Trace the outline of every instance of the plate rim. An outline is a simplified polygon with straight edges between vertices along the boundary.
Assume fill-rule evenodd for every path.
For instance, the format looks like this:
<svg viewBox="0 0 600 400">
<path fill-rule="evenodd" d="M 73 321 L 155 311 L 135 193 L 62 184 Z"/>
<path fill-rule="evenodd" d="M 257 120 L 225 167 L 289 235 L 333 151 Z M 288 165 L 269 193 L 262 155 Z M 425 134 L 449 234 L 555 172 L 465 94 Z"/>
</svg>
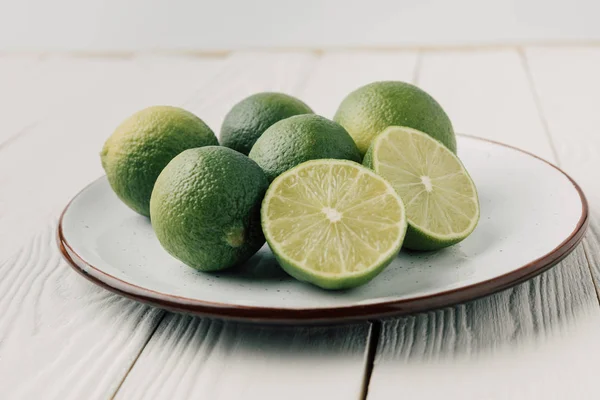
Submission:
<svg viewBox="0 0 600 400">
<path fill-rule="evenodd" d="M 452 306 L 493 294 L 528 280 L 549 269 L 569 255 L 582 240 L 589 223 L 589 207 L 587 199 L 582 189 L 573 178 L 560 168 L 547 160 L 514 146 L 488 139 L 470 135 L 460 134 L 459 136 L 509 148 L 538 159 L 563 174 L 571 183 L 579 195 L 582 206 L 582 213 L 575 228 L 568 237 L 551 251 L 536 259 L 507 273 L 463 287 L 407 299 L 388 300 L 383 302 L 324 308 L 281 308 L 231 304 L 194 299 L 160 292 L 127 282 L 108 273 L 84 260 L 72 247 L 64 236 L 63 227 L 64 216 L 74 200 L 90 186 L 103 177 L 97 178 L 82 189 L 67 203 L 59 218 L 56 236 L 58 247 L 63 257 L 74 270 L 96 285 L 125 297 L 154 306 L 172 311 L 217 318 L 252 322 L 296 324 L 331 323 L 349 322 L 413 314 Z M 95 271 L 95 275 L 91 275 L 86 269 Z M 134 289 L 128 291 L 119 287 Z"/>
</svg>

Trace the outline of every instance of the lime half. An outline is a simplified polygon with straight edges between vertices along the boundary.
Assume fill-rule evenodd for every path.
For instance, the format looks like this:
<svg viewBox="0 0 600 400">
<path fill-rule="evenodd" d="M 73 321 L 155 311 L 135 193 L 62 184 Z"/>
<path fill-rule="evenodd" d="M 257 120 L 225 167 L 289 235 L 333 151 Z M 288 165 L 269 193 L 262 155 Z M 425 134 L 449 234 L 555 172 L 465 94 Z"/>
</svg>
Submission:
<svg viewBox="0 0 600 400">
<path fill-rule="evenodd" d="M 372 143 L 366 155 L 363 163 L 389 181 L 404 201 L 409 226 L 404 244 L 406 248 L 417 250 L 434 250 L 452 245 L 466 238 L 475 228 L 479 219 L 479 203 L 475 185 L 459 159 L 441 143 L 422 132 L 409 128 L 392 126 L 383 131 Z"/>
<path fill-rule="evenodd" d="M 343 160 L 322 159 L 305 162 L 285 172 L 273 181 L 262 203 L 261 215 L 263 232 L 269 245 L 283 269 L 295 278 L 328 289 L 339 289 L 355 287 L 368 282 L 386 267 L 399 252 L 407 229 L 404 206 L 399 196 L 388 182 L 368 169 L 354 162 Z"/>
</svg>

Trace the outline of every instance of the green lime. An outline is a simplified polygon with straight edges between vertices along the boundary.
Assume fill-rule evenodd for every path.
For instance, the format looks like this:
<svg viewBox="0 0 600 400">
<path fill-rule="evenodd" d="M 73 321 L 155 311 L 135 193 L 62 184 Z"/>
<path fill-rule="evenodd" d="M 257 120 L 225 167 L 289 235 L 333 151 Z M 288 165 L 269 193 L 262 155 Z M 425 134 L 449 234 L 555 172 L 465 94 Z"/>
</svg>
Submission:
<svg viewBox="0 0 600 400">
<path fill-rule="evenodd" d="M 260 205 L 269 184 L 260 167 L 246 156 L 229 148 L 213 146 L 185 150 L 172 160 L 161 173 L 156 182 L 150 204 L 151 221 L 157 237 L 164 248 L 173 256 L 195 269 L 202 271 L 212 271 L 221 270 L 243 262 L 252 256 L 265 243 L 260 224 Z"/>
<path fill-rule="evenodd" d="M 434 250 L 452 245 L 465 239 L 476 227 L 480 215 L 478 197 L 475 185 L 457 156 L 439 142 L 423 132 L 404 127 L 390 127 L 374 139 L 364 159 L 364 164 L 389 181 L 404 201 L 409 226 L 404 244 L 406 248 L 417 250 Z"/>
<path fill-rule="evenodd" d="M 427 93 L 415 86 L 407 83 L 395 81 L 384 81 L 372 83 L 357 89 L 348 95 L 342 102 L 335 115 L 334 120 L 343 126 L 355 140 L 360 151 L 364 155 L 374 137 L 389 126 L 405 126 L 420 130 L 430 135 L 448 147 L 452 152 L 456 152 L 456 142 L 453 127 L 447 115 L 438 103 Z"/>
<path fill-rule="evenodd" d="M 221 144 L 247 155 L 258 138 L 262 135 L 265 130 L 278 121 L 293 116 L 303 114 L 312 114 L 313 112 L 305 103 L 294 97 L 281 93 L 265 92 L 251 95 L 235 105 L 226 116 L 222 125 L 220 135 Z"/>
<path fill-rule="evenodd" d="M 250 152 L 249 157 L 258 163 L 264 171 L 270 181 L 287 170 L 307 160 L 327 158 L 336 159 L 345 159 L 360 162 L 361 158 L 358 150 L 353 140 L 344 128 L 338 124 L 323 117 L 311 114 L 290 117 L 276 123 L 266 130 L 257 141 Z"/>
<path fill-rule="evenodd" d="M 339 289 L 356 287 L 369 281 L 382 271 L 396 256 L 400 249 L 407 229 L 404 207 L 401 199 L 388 182 L 368 169 L 354 162 L 342 160 L 324 159 L 309 161 L 287 171 L 275 179 L 269 188 L 262 205 L 261 213 L 263 230 L 268 243 L 283 269 L 296 278 L 326 289 Z"/>
<path fill-rule="evenodd" d="M 101 161 L 111 187 L 120 199 L 133 210 L 148 217 L 150 198 L 154 184 L 161 171 L 173 158 L 186 149 L 210 145 L 219 145 L 216 137 L 211 129 L 199 118 L 193 114 L 180 108 L 167 106 L 154 106 L 142 110 L 132 115 L 118 127 L 105 143 L 101 153 Z"/>
</svg>

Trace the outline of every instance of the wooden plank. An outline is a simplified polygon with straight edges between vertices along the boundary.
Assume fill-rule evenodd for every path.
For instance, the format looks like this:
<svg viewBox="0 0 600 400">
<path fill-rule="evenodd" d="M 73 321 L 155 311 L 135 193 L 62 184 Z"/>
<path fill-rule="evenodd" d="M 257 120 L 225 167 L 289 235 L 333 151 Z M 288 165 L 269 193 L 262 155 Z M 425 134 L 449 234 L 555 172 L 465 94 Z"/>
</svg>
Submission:
<svg viewBox="0 0 600 400">
<path fill-rule="evenodd" d="M 186 59 L 154 60 L 141 59 L 111 60 L 75 60 L 72 72 L 77 76 L 68 85 L 77 85 L 89 79 L 93 83 L 62 106 L 57 106 L 53 114 L 35 126 L 25 135 L 21 135 L 2 146 L 0 153 L 0 329 L 0 390 L 3 399 L 43 398 L 48 399 L 106 399 L 112 397 L 157 326 L 165 312 L 117 296 L 88 282 L 73 272 L 61 258 L 55 243 L 56 224 L 51 222 L 73 194 L 91 180 L 102 173 L 97 155 L 103 141 L 123 118 L 139 108 L 156 103 L 183 102 L 218 70 L 219 60 L 198 62 Z M 61 63 L 65 77 L 69 75 L 70 62 Z M 37 230 L 41 232 L 29 244 L 27 239 L 32 237 Z M 187 70 L 187 81 L 181 77 Z"/>
<path fill-rule="evenodd" d="M 4 112 L 0 124 L 0 147 L 6 141 L 15 136 L 27 126 L 25 124 L 39 120 L 41 111 L 38 94 L 40 94 L 39 86 L 43 86 L 43 82 L 39 79 L 43 74 L 45 64 L 40 56 L 32 55 L 28 56 L 0 57 L 0 97 L 0 108 L 10 112 Z M 61 97 L 61 91 L 56 96 Z"/>
<path fill-rule="evenodd" d="M 349 51 L 325 53 L 321 58 L 310 77 L 305 87 L 301 91 L 301 96 L 315 112 L 328 118 L 332 118 L 341 102 L 347 94 L 361 86 L 375 81 L 388 80 L 395 80 L 410 81 L 413 77 L 417 60 L 417 52 L 390 52 L 392 53 Z"/>
<path fill-rule="evenodd" d="M 274 91 L 287 93 L 293 95 L 298 93 L 298 89 L 302 86 L 315 63 L 316 57 L 313 53 L 293 52 L 241 52 L 234 53 L 228 58 L 228 62 L 220 71 L 218 75 L 186 102 L 186 107 L 197 114 L 209 124 L 218 135 L 223 118 L 233 105 L 250 95 L 262 91 Z"/>
<path fill-rule="evenodd" d="M 600 176 L 600 136 L 597 131 L 600 124 L 600 114 L 597 109 L 600 101 L 600 77 L 598 73 L 600 66 L 600 47 L 585 48 L 555 49 L 529 48 L 524 52 L 539 102 L 561 166 L 579 182 L 589 200 L 592 217 L 589 231 L 583 242 L 598 290 L 600 291 L 600 186 L 598 180 Z"/>
<path fill-rule="evenodd" d="M 108 399 L 113 395 L 132 364 L 156 327 L 164 312 L 117 296 L 88 282 L 73 272 L 62 259 L 55 243 L 55 224 L 50 224 L 17 254 L 0 264 L 0 376 L 0 391 L 2 399 Z"/>
<path fill-rule="evenodd" d="M 510 50 L 503 51 L 459 52 L 440 52 L 424 53 L 421 68 L 417 75 L 417 84 L 436 98 L 442 105 L 450 117 L 457 132 L 478 136 L 503 142 L 529 151 L 546 159 L 552 159 L 553 154 L 541 121 L 518 53 Z"/>
<path fill-rule="evenodd" d="M 369 326 L 362 324 L 337 328 L 310 328 L 254 326 L 169 314 L 164 320 L 135 365 L 116 398 L 129 400 L 173 398 L 182 399 L 280 399 L 338 398 L 343 399 L 358 398 L 361 391 Z"/>
<path fill-rule="evenodd" d="M 8 140 L 14 140 L 20 135 L 30 133 L 31 128 L 45 119 L 51 118 L 64 107 L 74 105 L 73 100 L 83 96 L 87 93 L 94 92 L 94 88 L 103 81 L 102 76 L 112 74 L 115 69 L 121 74 L 125 73 L 126 67 L 135 68 L 135 63 L 128 60 L 110 60 L 77 58 L 51 55 L 51 56 L 9 57 L 0 58 L 0 84 L 3 89 L 0 95 L 0 108 L 11 111 L 4 114 L 0 124 L 0 145 Z"/>
<path fill-rule="evenodd" d="M 528 399 L 532 398 L 561 399 L 565 398 L 592 399 L 598 396 L 591 362 L 600 356 L 597 337 L 600 332 L 600 310 L 583 248 L 579 249 L 555 268 L 525 283 L 495 295 L 452 308 L 384 322 L 368 392 L 368 399 L 384 399 L 396 397 L 426 399 L 449 398 L 480 399 Z M 540 118 L 523 63 L 516 51 L 494 51 L 482 53 L 450 52 L 424 54 L 418 75 L 420 84 L 445 106 L 459 131 L 475 134 L 516 145 L 553 160 L 553 152 Z"/>
<path fill-rule="evenodd" d="M 73 74 L 76 78 L 67 87 L 80 85 L 83 80 L 94 83 L 41 120 L 24 120 L 24 125 L 29 127 L 27 132 L 0 147 L 0 237 L 1 249 L 0 260 L 17 250 L 35 231 L 57 215 L 71 197 L 93 179 L 103 174 L 98 155 L 104 141 L 124 118 L 141 108 L 156 104 L 182 104 L 188 99 L 217 73 L 221 60 L 198 60 L 187 58 L 165 59 L 147 58 L 125 59 L 74 59 Z M 70 64 L 66 61 L 60 64 L 64 75 L 69 75 Z"/>
<path fill-rule="evenodd" d="M 171 317 L 164 320 L 120 389 L 117 398 L 129 399 L 146 398 L 185 398 L 252 399 L 275 398 L 299 399 L 312 398 L 360 398 L 366 361 L 369 326 L 366 322 L 351 327 L 315 328 L 260 327 L 231 323 L 226 324 L 191 318 Z M 233 88 L 218 95 L 221 103 L 229 103 L 255 90 L 282 90 L 300 97 L 310 103 L 317 98 L 316 91 L 319 86 L 321 97 L 330 101 L 320 103 L 326 110 L 337 106 L 337 95 L 329 95 L 330 91 L 338 94 L 340 85 L 331 82 L 343 82 L 348 89 L 364 82 L 364 63 L 350 62 L 362 59 L 354 54 L 347 55 L 349 61 L 344 63 L 341 54 L 333 59 L 325 55 L 316 65 L 300 67 L 297 55 L 293 55 L 293 62 L 281 58 L 289 55 L 278 56 L 245 53 L 234 56 L 249 71 L 236 76 L 242 80 Z M 416 59 L 413 54 L 405 56 L 392 55 L 378 58 L 378 62 L 387 62 L 387 74 L 372 74 L 369 79 L 410 79 Z M 209 115 L 212 121 L 219 121 L 227 108 L 221 105 L 212 105 L 199 115 Z M 212 96 L 202 100 L 199 92 L 197 111 L 213 100 Z M 258 60 L 261 69 L 254 71 L 247 66 L 250 60 Z M 234 79 L 233 73 L 226 72 L 218 79 Z M 214 81 L 215 93 L 220 85 Z M 389 71 L 400 71 L 390 77 Z M 307 77 L 312 68 L 317 72 Z M 313 78 L 318 79 L 317 84 L 311 82 Z M 338 65 L 347 65 L 342 70 Z"/>
</svg>

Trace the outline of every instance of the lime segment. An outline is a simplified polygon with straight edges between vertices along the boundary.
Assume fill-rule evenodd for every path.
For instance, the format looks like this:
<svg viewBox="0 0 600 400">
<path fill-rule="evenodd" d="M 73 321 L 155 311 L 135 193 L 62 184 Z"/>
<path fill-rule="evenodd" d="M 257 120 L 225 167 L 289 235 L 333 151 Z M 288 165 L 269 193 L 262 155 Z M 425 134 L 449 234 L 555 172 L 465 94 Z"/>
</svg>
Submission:
<svg viewBox="0 0 600 400">
<path fill-rule="evenodd" d="M 406 127 L 389 127 L 374 140 L 363 162 L 391 183 L 405 203 L 409 227 L 404 246 L 416 250 L 434 250 L 454 244 L 466 238 L 476 227 L 479 217 L 479 205 L 477 192 L 474 183 L 458 158 L 442 144 L 425 133 Z"/>
<path fill-rule="evenodd" d="M 407 226 L 402 200 L 387 181 L 361 165 L 350 161 L 326 159 L 309 161 L 285 172 L 273 181 L 262 204 L 261 214 L 263 230 L 268 243 L 282 267 L 292 276 L 327 289 L 338 289 L 354 287 L 366 283 L 387 266 L 397 254 L 402 244 Z"/>
</svg>

